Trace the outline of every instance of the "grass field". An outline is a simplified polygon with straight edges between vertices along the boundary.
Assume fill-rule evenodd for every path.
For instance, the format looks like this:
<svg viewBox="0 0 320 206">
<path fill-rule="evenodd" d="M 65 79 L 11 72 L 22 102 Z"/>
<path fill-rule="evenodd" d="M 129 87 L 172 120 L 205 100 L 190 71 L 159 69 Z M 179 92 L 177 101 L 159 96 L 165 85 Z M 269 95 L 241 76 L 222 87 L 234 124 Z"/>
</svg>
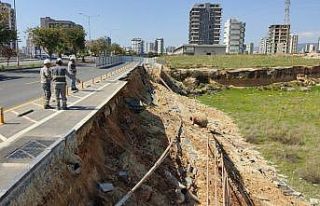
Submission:
<svg viewBox="0 0 320 206">
<path fill-rule="evenodd" d="M 251 88 L 239 90 L 235 89 L 226 90 L 218 94 L 199 97 L 199 100 L 203 103 L 217 108 L 230 115 L 236 122 L 241 131 L 242 135 L 250 142 L 257 145 L 264 157 L 277 165 L 280 173 L 285 174 L 288 178 L 289 183 L 297 190 L 303 193 L 308 197 L 320 198 L 320 149 L 319 145 L 320 141 L 320 87 L 315 87 L 309 93 L 299 91 L 289 92 L 266 90 L 260 90 L 257 88 Z"/>
<path fill-rule="evenodd" d="M 183 69 L 203 67 L 216 68 L 222 69 L 231 68 L 250 68 L 265 67 L 286 66 L 301 65 L 305 66 L 320 65 L 320 59 L 306 59 L 302 57 L 294 56 L 296 57 L 284 56 L 276 56 L 254 55 L 225 55 L 221 56 L 171 56 L 163 57 L 159 60 L 165 61 L 168 66 L 173 69 Z"/>
</svg>

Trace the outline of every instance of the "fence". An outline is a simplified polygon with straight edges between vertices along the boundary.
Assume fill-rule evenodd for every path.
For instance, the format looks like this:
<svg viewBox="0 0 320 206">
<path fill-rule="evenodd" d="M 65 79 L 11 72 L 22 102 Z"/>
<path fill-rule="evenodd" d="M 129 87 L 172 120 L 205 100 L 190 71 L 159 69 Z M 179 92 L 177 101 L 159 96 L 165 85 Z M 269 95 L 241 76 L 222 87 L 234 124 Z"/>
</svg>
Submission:
<svg viewBox="0 0 320 206">
<path fill-rule="evenodd" d="M 95 63 L 96 67 L 101 68 L 110 67 L 124 63 L 133 62 L 139 62 L 142 64 L 153 64 L 157 61 L 153 58 L 149 58 L 130 56 L 100 56 L 95 59 Z"/>
</svg>

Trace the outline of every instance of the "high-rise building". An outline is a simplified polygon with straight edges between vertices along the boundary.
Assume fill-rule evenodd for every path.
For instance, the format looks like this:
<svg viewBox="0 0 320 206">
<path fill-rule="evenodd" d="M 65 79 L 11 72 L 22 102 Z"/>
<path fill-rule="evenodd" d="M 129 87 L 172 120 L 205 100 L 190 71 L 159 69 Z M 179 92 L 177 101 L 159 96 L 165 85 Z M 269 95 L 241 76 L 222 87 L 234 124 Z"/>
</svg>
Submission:
<svg viewBox="0 0 320 206">
<path fill-rule="evenodd" d="M 56 20 L 49 17 L 43 17 L 45 18 L 40 18 L 40 26 L 44 28 L 54 28 L 58 27 L 67 28 L 72 28 L 77 27 L 84 28 L 81 25 L 77 24 L 72 21 L 64 20 Z"/>
<path fill-rule="evenodd" d="M 247 54 L 253 54 L 254 52 L 254 43 L 250 43 L 246 45 L 246 49 L 245 50 Z"/>
<path fill-rule="evenodd" d="M 317 50 L 316 49 L 314 44 L 310 44 L 309 47 L 309 51 L 307 52 L 311 53 L 313 53 Z"/>
<path fill-rule="evenodd" d="M 289 52 L 290 54 L 294 54 L 298 53 L 298 35 L 291 35 L 290 37 L 290 41 Z"/>
<path fill-rule="evenodd" d="M 305 43 L 304 51 L 305 53 L 309 53 L 310 49 L 310 44 L 308 42 L 306 45 Z"/>
<path fill-rule="evenodd" d="M 191 10 L 189 16 L 190 20 L 189 25 L 189 44 L 205 45 L 203 44 L 211 45 L 220 43 L 221 22 L 222 14 L 222 8 L 219 4 L 204 3 L 206 4 L 195 4 Z"/>
<path fill-rule="evenodd" d="M 155 40 L 155 52 L 160 55 L 163 54 L 164 54 L 165 50 L 164 52 L 164 40 L 163 38 L 159 38 Z"/>
<path fill-rule="evenodd" d="M 6 29 L 11 30 L 16 30 L 16 22 L 15 11 L 11 6 L 10 4 L 6 3 L 0 1 L 0 13 L 3 18 L 1 23 L 3 24 Z M 15 49 L 16 47 L 16 46 L 15 42 L 10 43 L 10 49 Z"/>
<path fill-rule="evenodd" d="M 284 54 L 289 52 L 290 36 L 290 25 L 284 24 L 286 25 L 273 25 L 269 26 L 268 46 L 268 51 L 266 51 L 270 54 Z"/>
<path fill-rule="evenodd" d="M 133 51 L 138 55 L 143 55 L 144 53 L 144 41 L 140 38 L 134 38 L 131 40 L 131 44 L 132 50 Z"/>
<path fill-rule="evenodd" d="M 264 37 L 266 38 L 261 38 L 260 42 L 259 51 L 260 54 L 267 54 L 268 42 L 268 38 Z"/>
<path fill-rule="evenodd" d="M 245 43 L 244 45 L 245 37 L 245 31 L 246 23 L 240 21 L 236 19 L 230 19 L 225 23 L 224 28 L 224 43 L 226 46 L 226 53 L 238 54 L 242 54 L 244 52 L 245 48 Z"/>
<path fill-rule="evenodd" d="M 146 54 L 153 53 L 155 53 L 155 43 L 153 42 L 148 42 L 146 43 L 145 52 Z"/>
</svg>

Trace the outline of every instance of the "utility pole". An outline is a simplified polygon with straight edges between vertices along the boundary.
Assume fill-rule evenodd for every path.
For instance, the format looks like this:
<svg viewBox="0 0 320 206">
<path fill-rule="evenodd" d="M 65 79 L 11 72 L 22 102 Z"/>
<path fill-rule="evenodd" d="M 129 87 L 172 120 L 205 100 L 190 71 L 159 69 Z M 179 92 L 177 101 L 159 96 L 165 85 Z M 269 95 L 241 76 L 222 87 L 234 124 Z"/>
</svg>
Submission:
<svg viewBox="0 0 320 206">
<path fill-rule="evenodd" d="M 99 15 L 93 16 L 88 15 L 84 13 L 81 12 L 79 13 L 78 14 L 83 16 L 87 18 L 88 24 L 89 39 L 90 40 L 92 40 L 91 35 L 91 18 L 95 17 L 99 17 Z"/>
<path fill-rule="evenodd" d="M 17 21 L 17 11 L 16 4 L 16 0 L 14 0 L 14 4 L 15 20 L 15 29 L 17 37 L 16 42 L 16 47 L 17 63 L 18 68 L 20 65 L 19 55 L 19 51 L 18 36 Z"/>
</svg>

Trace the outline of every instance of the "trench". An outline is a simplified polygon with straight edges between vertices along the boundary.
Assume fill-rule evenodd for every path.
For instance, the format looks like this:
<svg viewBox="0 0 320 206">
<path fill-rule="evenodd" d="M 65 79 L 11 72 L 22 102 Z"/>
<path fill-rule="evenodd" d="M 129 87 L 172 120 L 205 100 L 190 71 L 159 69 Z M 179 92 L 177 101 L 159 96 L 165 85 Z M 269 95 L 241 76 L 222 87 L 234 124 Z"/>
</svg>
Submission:
<svg viewBox="0 0 320 206">
<path fill-rule="evenodd" d="M 231 85 L 240 87 L 244 87 L 263 86 L 281 82 L 287 82 L 297 80 L 301 76 L 307 76 L 311 78 L 320 78 L 320 66 L 307 67 L 305 66 L 295 66 L 293 67 L 287 67 L 265 68 L 257 68 L 239 69 L 221 70 L 211 69 L 213 70 L 205 69 L 185 69 L 165 70 L 165 73 L 171 77 L 175 80 L 181 82 L 185 82 L 189 78 L 193 78 L 197 80 L 197 84 L 207 84 L 213 81 L 226 86 Z"/>
</svg>

